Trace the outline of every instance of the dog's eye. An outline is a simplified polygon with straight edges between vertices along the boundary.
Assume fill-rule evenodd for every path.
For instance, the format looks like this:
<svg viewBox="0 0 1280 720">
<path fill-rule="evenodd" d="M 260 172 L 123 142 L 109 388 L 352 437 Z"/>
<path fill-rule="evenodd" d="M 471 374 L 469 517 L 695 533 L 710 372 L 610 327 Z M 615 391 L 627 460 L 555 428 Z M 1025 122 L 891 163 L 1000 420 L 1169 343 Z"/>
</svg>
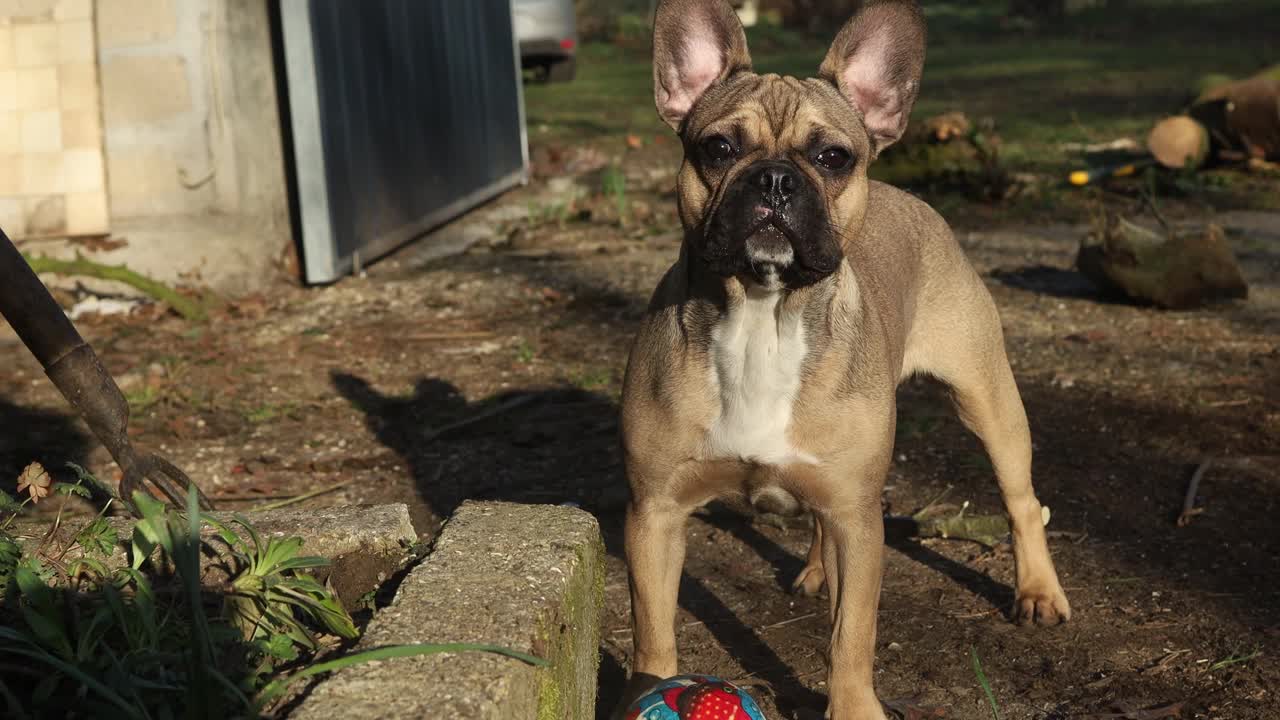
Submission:
<svg viewBox="0 0 1280 720">
<path fill-rule="evenodd" d="M 722 163 L 733 157 L 735 153 L 735 149 L 731 142 L 723 136 L 716 135 L 706 139 L 702 143 L 702 148 L 707 159 L 713 163 Z"/>
<path fill-rule="evenodd" d="M 819 152 L 815 159 L 816 163 L 826 169 L 832 171 L 838 171 L 847 168 L 852 161 L 852 156 L 850 152 L 840 147 L 829 147 Z"/>
</svg>

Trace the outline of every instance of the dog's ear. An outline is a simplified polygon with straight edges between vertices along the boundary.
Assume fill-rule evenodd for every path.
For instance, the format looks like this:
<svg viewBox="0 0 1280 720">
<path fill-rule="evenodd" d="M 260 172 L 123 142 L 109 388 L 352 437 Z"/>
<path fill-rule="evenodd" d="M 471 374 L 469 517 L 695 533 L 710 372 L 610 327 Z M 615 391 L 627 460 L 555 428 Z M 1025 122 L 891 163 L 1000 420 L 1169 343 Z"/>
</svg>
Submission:
<svg viewBox="0 0 1280 720">
<path fill-rule="evenodd" d="M 926 33 L 923 17 L 914 0 L 867 0 L 837 35 L 819 70 L 819 76 L 833 83 L 850 103 L 861 112 L 872 141 L 873 153 L 877 154 L 901 137 L 918 93 L 925 55 Z"/>
<path fill-rule="evenodd" d="M 694 104 L 711 86 L 739 70 L 749 70 L 751 66 L 744 31 L 738 16 L 725 0 L 662 0 L 656 10 L 653 41 L 655 102 L 660 116 L 677 131 Z"/>
</svg>

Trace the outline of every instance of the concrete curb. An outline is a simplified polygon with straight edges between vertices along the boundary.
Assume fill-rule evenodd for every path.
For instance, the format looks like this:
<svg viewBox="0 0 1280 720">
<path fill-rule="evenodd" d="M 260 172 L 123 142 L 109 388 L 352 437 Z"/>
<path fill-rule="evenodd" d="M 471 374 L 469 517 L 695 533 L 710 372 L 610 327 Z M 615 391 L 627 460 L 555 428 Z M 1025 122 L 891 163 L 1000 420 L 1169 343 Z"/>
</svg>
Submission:
<svg viewBox="0 0 1280 720">
<path fill-rule="evenodd" d="M 396 644 L 468 642 L 494 644 L 538 655 L 552 663 L 549 668 L 535 668 L 517 660 L 488 653 L 450 653 L 369 663 L 341 670 L 318 685 L 290 715 L 291 720 L 435 718 L 501 720 L 587 720 L 594 719 L 605 555 L 598 523 L 589 513 L 570 507 L 468 501 L 447 521 L 432 553 L 406 576 L 392 604 L 376 613 L 359 644 L 361 650 Z"/>
</svg>

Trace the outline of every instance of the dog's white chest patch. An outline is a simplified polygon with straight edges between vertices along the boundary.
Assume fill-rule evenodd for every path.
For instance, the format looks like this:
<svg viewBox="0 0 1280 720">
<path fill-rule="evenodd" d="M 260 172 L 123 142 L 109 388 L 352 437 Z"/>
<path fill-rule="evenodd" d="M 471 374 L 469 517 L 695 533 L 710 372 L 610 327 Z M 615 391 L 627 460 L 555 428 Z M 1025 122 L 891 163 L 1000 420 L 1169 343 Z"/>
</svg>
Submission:
<svg viewBox="0 0 1280 720">
<path fill-rule="evenodd" d="M 712 387 L 719 397 L 720 411 L 707 436 L 708 458 L 740 459 L 776 465 L 817 460 L 794 449 L 787 438 L 793 406 L 801 384 L 801 371 L 807 348 L 800 311 L 784 311 L 781 293 L 753 286 L 739 304 L 733 306 L 712 333 L 711 354 Z"/>
</svg>

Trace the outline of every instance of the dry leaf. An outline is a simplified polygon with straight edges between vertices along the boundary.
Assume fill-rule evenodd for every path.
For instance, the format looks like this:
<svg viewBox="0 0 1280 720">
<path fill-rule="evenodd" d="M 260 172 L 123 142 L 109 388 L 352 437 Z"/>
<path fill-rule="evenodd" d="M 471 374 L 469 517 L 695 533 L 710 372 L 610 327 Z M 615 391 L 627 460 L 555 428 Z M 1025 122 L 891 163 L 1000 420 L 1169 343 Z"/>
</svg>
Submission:
<svg viewBox="0 0 1280 720">
<path fill-rule="evenodd" d="M 49 495 L 52 480 L 45 469 L 37 462 L 32 462 L 21 473 L 17 482 L 17 490 L 20 494 L 25 491 L 29 494 L 33 503 L 37 503 L 40 499 Z"/>
</svg>

